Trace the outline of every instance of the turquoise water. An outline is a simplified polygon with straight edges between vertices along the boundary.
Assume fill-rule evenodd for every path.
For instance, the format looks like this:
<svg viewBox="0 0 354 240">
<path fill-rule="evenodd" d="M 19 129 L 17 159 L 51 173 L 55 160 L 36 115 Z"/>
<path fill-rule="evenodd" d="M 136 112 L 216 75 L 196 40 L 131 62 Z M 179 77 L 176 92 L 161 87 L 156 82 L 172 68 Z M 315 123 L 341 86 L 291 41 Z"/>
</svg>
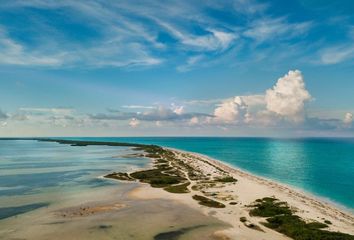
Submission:
<svg viewBox="0 0 354 240">
<path fill-rule="evenodd" d="M 135 153 L 130 149 L 126 147 L 92 146 L 78 147 L 50 142 L 41 142 L 30 140 L 0 140 L 0 220 L 6 218 L 62 201 L 66 197 L 73 194 L 87 191 L 96 188 L 100 188 L 119 185 L 121 183 L 107 180 L 99 177 L 113 171 L 131 171 L 137 168 L 143 168 L 149 163 L 148 159 L 143 158 L 127 157 L 127 154 Z"/>
<path fill-rule="evenodd" d="M 320 138 L 292 139 L 245 138 L 162 138 L 84 138 L 85 140 L 126 142 L 150 144 L 155 144 L 203 154 L 264 177 L 297 187 L 321 197 L 342 205 L 354 211 L 354 139 Z"/>
</svg>

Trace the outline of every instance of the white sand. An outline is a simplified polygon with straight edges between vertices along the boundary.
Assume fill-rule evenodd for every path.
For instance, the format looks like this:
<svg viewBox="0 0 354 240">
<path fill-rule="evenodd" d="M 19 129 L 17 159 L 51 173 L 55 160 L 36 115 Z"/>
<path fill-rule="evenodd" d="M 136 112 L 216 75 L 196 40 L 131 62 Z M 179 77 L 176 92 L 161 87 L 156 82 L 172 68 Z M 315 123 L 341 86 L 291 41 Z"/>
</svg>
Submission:
<svg viewBox="0 0 354 240">
<path fill-rule="evenodd" d="M 354 235 L 354 216 L 349 212 L 344 211 L 329 203 L 322 201 L 300 191 L 289 187 L 245 172 L 205 156 L 198 154 L 172 149 L 168 149 L 175 153 L 179 159 L 196 169 L 199 169 L 204 175 L 208 175 L 212 177 L 220 177 L 225 176 L 225 172 L 238 180 L 237 183 L 232 183 L 222 184 L 209 188 L 202 189 L 203 192 L 191 190 L 191 193 L 183 194 L 175 194 L 169 193 L 161 189 L 153 188 L 146 184 L 142 184 L 142 187 L 134 190 L 130 195 L 134 197 L 146 199 L 157 198 L 165 198 L 185 204 L 201 211 L 206 215 L 211 215 L 233 226 L 215 234 L 222 239 L 253 239 L 257 240 L 264 239 L 274 240 L 281 239 L 290 239 L 285 236 L 265 227 L 260 224 L 265 219 L 256 217 L 249 217 L 247 206 L 259 198 L 268 197 L 272 196 L 282 201 L 285 201 L 298 212 L 295 213 L 305 220 L 323 222 L 327 219 L 333 223 L 326 230 L 333 231 L 338 231 Z M 206 196 L 220 202 L 224 203 L 227 207 L 221 209 L 205 207 L 198 204 L 192 197 L 195 194 Z M 254 230 L 249 228 L 239 221 L 240 217 L 246 217 L 249 223 L 253 223 L 260 227 L 263 231 Z M 236 201 L 237 205 L 230 205 L 229 201 Z M 198 182 L 189 179 L 192 183 L 189 188 Z"/>
</svg>

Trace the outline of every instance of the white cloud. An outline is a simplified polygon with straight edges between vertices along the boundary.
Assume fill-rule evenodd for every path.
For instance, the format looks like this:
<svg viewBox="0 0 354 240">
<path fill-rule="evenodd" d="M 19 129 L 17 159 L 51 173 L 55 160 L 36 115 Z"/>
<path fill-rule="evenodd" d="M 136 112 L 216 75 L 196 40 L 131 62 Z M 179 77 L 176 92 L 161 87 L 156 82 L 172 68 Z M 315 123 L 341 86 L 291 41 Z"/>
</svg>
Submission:
<svg viewBox="0 0 354 240">
<path fill-rule="evenodd" d="M 190 120 L 189 124 L 192 125 L 196 125 L 200 122 L 199 121 L 198 117 L 192 117 Z"/>
<path fill-rule="evenodd" d="M 129 125 L 133 128 L 134 128 L 140 125 L 140 121 L 138 119 L 134 118 L 132 118 L 129 123 Z"/>
<path fill-rule="evenodd" d="M 265 95 L 257 94 L 259 95 L 246 95 L 240 96 L 247 106 L 251 107 L 254 106 L 264 105 L 265 103 Z"/>
<path fill-rule="evenodd" d="M 212 30 L 208 35 L 200 36 L 184 36 L 181 40 L 182 44 L 187 45 L 193 47 L 197 50 L 218 51 L 222 51 L 228 48 L 233 40 L 237 38 L 236 35 L 230 33 Z"/>
<path fill-rule="evenodd" d="M 304 120 L 304 111 L 305 103 L 311 99 L 311 96 L 305 87 L 303 77 L 300 71 L 296 70 L 294 71 L 290 71 L 283 77 L 278 79 L 278 80 L 273 88 L 267 90 L 265 94 L 239 96 L 235 96 L 234 98 L 223 100 L 214 110 L 214 117 L 209 119 L 208 123 L 240 124 L 259 125 L 267 126 L 277 124 L 283 119 L 298 123 Z M 206 103 L 214 103 L 210 101 Z"/>
<path fill-rule="evenodd" d="M 185 72 L 190 70 L 197 64 L 205 58 L 205 56 L 203 55 L 198 55 L 190 57 L 189 57 L 186 62 L 186 63 L 182 65 L 177 67 L 177 70 L 181 72 Z"/>
<path fill-rule="evenodd" d="M 257 19 L 251 23 L 247 30 L 244 31 L 243 35 L 247 37 L 253 38 L 259 42 L 262 42 L 268 40 L 279 38 L 288 39 L 302 34 L 308 31 L 312 25 L 310 22 L 292 23 L 288 23 L 285 18 L 268 18 L 264 19 Z"/>
<path fill-rule="evenodd" d="M 343 123 L 348 126 L 352 124 L 353 120 L 353 114 L 351 113 L 346 113 L 343 120 Z"/>
<path fill-rule="evenodd" d="M 155 106 L 151 106 L 137 105 L 123 105 L 122 108 L 133 109 L 152 109 L 156 108 Z"/>
<path fill-rule="evenodd" d="M 307 101 L 311 99 L 311 95 L 309 93 L 306 89 L 302 74 L 298 69 L 294 71 L 290 71 L 283 77 L 278 79 L 277 84 L 271 89 L 267 89 L 265 97 L 266 105 L 266 109 L 288 119 L 295 122 L 299 122 L 303 120 L 304 116 L 303 114 L 304 106 Z"/>
<path fill-rule="evenodd" d="M 8 37 L 6 32 L 0 25 L 0 64 L 17 65 L 28 65 L 51 66 L 58 66 L 63 64 L 65 56 L 65 53 L 45 54 L 31 51 L 27 51 L 24 46 Z"/>
<path fill-rule="evenodd" d="M 354 58 L 354 45 L 341 45 L 343 46 L 338 46 L 326 48 L 320 51 L 320 63 L 327 65 L 340 63 L 341 62 Z"/>
<path fill-rule="evenodd" d="M 230 100 L 227 100 L 221 103 L 214 111 L 214 116 L 215 116 L 214 120 L 218 122 L 223 122 L 228 123 L 237 122 L 239 118 L 243 117 L 246 114 L 247 106 L 244 102 L 241 97 L 238 96 Z"/>
<path fill-rule="evenodd" d="M 183 114 L 184 110 L 184 106 L 175 106 L 173 103 L 172 109 L 173 107 L 173 112 L 177 114 L 178 115 L 179 115 Z"/>
<path fill-rule="evenodd" d="M 167 3 L 158 1 L 105 1 L 93 0 L 89 1 L 81 0 L 72 1 L 68 0 L 57 1 L 41 0 L 15 0 L 0 5 L 1 10 L 19 10 L 28 16 L 28 39 L 36 39 L 36 45 L 28 45 L 27 34 L 23 41 L 11 39 L 7 36 L 3 38 L 6 50 L 0 53 L 0 64 L 59 67 L 83 67 L 90 68 L 113 67 L 119 68 L 142 67 L 153 67 L 161 65 L 167 62 L 174 64 L 177 71 L 187 71 L 197 67 L 203 67 L 225 63 L 234 65 L 235 55 L 242 64 L 246 56 L 236 55 L 241 50 L 248 50 L 254 41 L 257 43 L 272 39 L 288 39 L 305 33 L 311 26 L 311 22 L 289 22 L 285 16 L 275 17 L 266 13 L 269 5 L 252 0 L 216 1 L 207 1 L 202 4 L 192 1 L 168 1 Z M 83 26 L 85 30 L 79 38 L 62 28 L 57 28 L 44 18 L 52 16 L 41 16 L 40 20 L 36 13 L 26 14 L 27 9 L 38 9 L 46 11 L 60 12 L 63 18 L 79 27 Z M 259 61 L 257 55 L 267 55 L 267 51 L 273 47 L 264 47 L 249 54 L 252 61 Z M 222 12 L 242 21 L 228 21 L 222 18 L 216 18 L 211 13 L 215 10 Z M 239 24 L 245 19 L 239 14 L 247 14 L 246 25 Z M 289 49 L 290 43 L 282 47 Z M 165 40 L 165 36 L 174 40 Z M 294 55 L 288 51 L 286 55 Z M 87 29 L 89 34 L 85 34 Z"/>
</svg>

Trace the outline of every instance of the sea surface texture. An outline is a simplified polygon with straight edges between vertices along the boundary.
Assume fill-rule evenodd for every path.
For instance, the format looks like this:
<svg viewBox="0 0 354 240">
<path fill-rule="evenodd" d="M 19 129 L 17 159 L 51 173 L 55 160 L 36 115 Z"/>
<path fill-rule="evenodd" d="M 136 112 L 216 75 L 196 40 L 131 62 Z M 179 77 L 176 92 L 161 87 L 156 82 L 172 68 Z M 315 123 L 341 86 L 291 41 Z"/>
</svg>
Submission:
<svg viewBox="0 0 354 240">
<path fill-rule="evenodd" d="M 125 142 L 151 144 L 155 144 L 203 154 L 244 170 L 254 174 L 284 183 L 306 191 L 329 201 L 334 202 L 354 211 L 354 139 L 344 138 L 315 138 L 293 139 L 249 138 L 184 138 L 178 137 L 172 138 L 159 137 L 161 138 L 80 138 L 87 140 Z"/>
<path fill-rule="evenodd" d="M 42 142 L 30 140 L 0 140 L 0 220 L 3 219 L 57 203 L 75 194 L 83 193 L 97 188 L 101 188 L 119 185 L 119 182 L 100 178 L 101 176 L 114 171 L 131 171 L 138 168 L 143 168 L 149 163 L 149 159 L 129 156 L 128 154 L 137 153 L 126 147 L 92 146 L 78 147 L 50 142 Z"/>
</svg>

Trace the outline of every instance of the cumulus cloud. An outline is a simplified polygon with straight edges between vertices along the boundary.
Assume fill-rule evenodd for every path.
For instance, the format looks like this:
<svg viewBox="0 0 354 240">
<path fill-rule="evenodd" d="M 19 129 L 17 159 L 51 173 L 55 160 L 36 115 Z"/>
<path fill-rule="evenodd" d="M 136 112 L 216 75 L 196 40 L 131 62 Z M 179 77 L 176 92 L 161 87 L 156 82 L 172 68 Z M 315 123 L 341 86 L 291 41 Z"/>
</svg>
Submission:
<svg viewBox="0 0 354 240">
<path fill-rule="evenodd" d="M 184 110 L 184 106 L 174 106 L 173 104 L 173 112 L 177 114 L 178 115 L 179 115 L 183 114 Z"/>
<path fill-rule="evenodd" d="M 247 106 L 244 102 L 241 97 L 238 96 L 230 100 L 227 100 L 221 103 L 214 111 L 214 120 L 227 123 L 231 123 L 237 121 L 246 114 Z"/>
<path fill-rule="evenodd" d="M 304 79 L 300 71 L 296 70 L 294 71 L 290 71 L 284 76 L 278 79 L 275 85 L 270 89 L 266 90 L 265 94 L 260 94 L 239 96 L 221 101 L 214 110 L 214 114 L 213 118 L 208 118 L 210 123 L 239 124 L 248 124 L 268 126 L 277 124 L 283 120 L 287 120 L 298 123 L 304 121 L 304 109 L 306 102 L 310 100 L 311 96 L 305 87 Z"/>
<path fill-rule="evenodd" d="M 311 96 L 305 87 L 305 85 L 302 73 L 298 70 L 293 71 L 289 71 L 284 77 L 278 79 L 277 83 L 272 89 L 268 89 L 265 96 L 266 106 L 267 110 L 295 122 L 299 122 L 303 121 L 304 117 L 304 109 L 305 103 L 311 99 Z"/>
<path fill-rule="evenodd" d="M 343 120 L 343 123 L 347 126 L 351 125 L 353 121 L 353 114 L 351 113 L 346 113 Z"/>
<path fill-rule="evenodd" d="M 140 121 L 138 119 L 134 118 L 132 118 L 129 123 L 130 126 L 134 128 L 138 126 L 140 123 Z"/>
<path fill-rule="evenodd" d="M 198 117 L 192 117 L 189 122 L 191 126 L 192 125 L 196 125 L 200 122 L 199 121 Z"/>
</svg>

